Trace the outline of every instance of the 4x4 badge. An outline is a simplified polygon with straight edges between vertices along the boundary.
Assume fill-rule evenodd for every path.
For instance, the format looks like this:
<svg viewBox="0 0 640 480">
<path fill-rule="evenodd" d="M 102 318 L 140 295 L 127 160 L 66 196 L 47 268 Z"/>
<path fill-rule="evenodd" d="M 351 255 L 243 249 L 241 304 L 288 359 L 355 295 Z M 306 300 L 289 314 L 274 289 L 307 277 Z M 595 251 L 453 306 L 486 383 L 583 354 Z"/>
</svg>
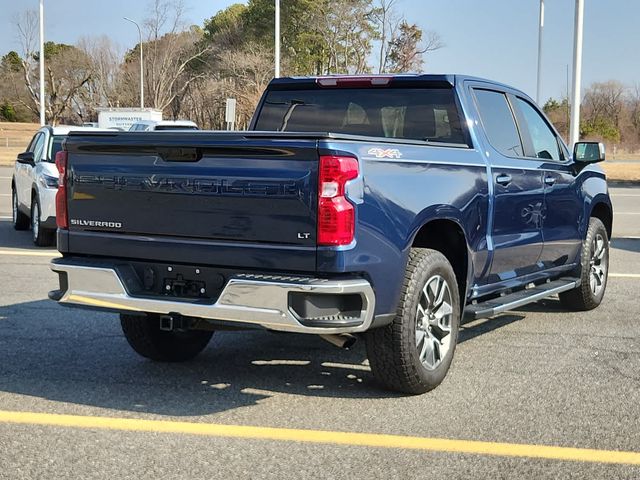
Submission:
<svg viewBox="0 0 640 480">
<path fill-rule="evenodd" d="M 402 157 L 402 153 L 398 149 L 394 149 L 390 148 L 386 149 L 379 147 L 373 147 L 368 150 L 367 154 L 379 158 L 394 158 L 398 159 Z"/>
</svg>

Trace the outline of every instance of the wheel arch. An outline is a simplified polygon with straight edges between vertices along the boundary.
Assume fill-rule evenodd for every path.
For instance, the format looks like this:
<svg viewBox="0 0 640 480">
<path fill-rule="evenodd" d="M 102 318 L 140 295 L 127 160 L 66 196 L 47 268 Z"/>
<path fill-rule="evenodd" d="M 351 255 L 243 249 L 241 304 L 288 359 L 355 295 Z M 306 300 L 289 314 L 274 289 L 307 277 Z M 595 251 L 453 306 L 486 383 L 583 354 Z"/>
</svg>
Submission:
<svg viewBox="0 0 640 480">
<path fill-rule="evenodd" d="M 470 275 L 470 257 L 467 239 L 463 229 L 459 222 L 451 218 L 433 218 L 424 223 L 416 232 L 412 239 L 411 248 L 428 248 L 439 251 L 445 256 L 453 268 L 458 284 L 460 299 L 460 303 L 462 310 L 466 302 L 466 297 Z"/>
<path fill-rule="evenodd" d="M 603 201 L 598 201 L 592 206 L 590 214 L 590 218 L 593 217 L 600 219 L 604 225 L 607 232 L 608 237 L 610 240 L 612 236 L 612 232 L 613 212 L 611 206 Z"/>
</svg>

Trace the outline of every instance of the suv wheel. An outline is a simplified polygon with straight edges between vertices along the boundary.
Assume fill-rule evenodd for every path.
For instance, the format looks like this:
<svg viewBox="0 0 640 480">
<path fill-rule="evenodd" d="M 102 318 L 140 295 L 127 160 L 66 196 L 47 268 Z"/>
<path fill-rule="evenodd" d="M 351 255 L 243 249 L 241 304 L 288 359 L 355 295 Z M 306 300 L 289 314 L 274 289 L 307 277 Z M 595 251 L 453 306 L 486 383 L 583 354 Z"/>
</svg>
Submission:
<svg viewBox="0 0 640 480">
<path fill-rule="evenodd" d="M 52 245 L 54 240 L 54 232 L 48 229 L 43 228 L 41 220 L 41 210 L 39 200 L 37 196 L 35 196 L 32 201 L 31 214 L 31 225 L 33 241 L 35 245 L 44 247 Z"/>
<path fill-rule="evenodd" d="M 189 360 L 197 356 L 208 344 L 214 331 L 189 330 L 179 330 L 165 331 L 160 329 L 160 316 L 156 314 L 148 314 L 144 317 L 124 314 L 120 314 L 122 330 L 129 344 L 141 356 L 157 361 L 166 362 L 180 362 Z"/>
<path fill-rule="evenodd" d="M 396 317 L 390 325 L 366 333 L 367 352 L 372 371 L 377 380 L 387 388 L 405 393 L 416 394 L 427 392 L 440 384 L 448 371 L 453 358 L 458 336 L 460 317 L 460 303 L 458 286 L 453 269 L 447 259 L 438 251 L 427 249 L 411 249 L 402 294 Z"/>
<path fill-rule="evenodd" d="M 600 219 L 592 217 L 589 222 L 587 234 L 582 246 L 581 261 L 581 283 L 579 287 L 559 294 L 561 304 L 566 308 L 578 311 L 584 311 L 596 308 L 602 301 L 606 288 L 608 276 L 609 254 L 609 241 L 606 229 Z"/>
<path fill-rule="evenodd" d="M 18 207 L 18 201 L 16 189 L 12 187 L 12 218 L 13 226 L 15 230 L 27 230 L 30 224 L 29 217 L 21 212 Z"/>
</svg>

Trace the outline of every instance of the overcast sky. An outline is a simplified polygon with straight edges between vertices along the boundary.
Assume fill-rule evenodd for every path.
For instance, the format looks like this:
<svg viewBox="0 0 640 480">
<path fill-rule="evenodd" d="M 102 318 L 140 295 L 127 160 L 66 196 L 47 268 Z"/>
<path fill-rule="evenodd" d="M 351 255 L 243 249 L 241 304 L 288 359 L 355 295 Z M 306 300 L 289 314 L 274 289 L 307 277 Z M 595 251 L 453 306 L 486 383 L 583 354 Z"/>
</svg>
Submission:
<svg viewBox="0 0 640 480">
<path fill-rule="evenodd" d="M 399 8 L 409 21 L 438 32 L 447 46 L 427 57 L 426 70 L 433 73 L 462 73 L 486 77 L 513 85 L 535 97 L 539 0 L 399 0 Z M 629 85 L 640 82 L 640 0 L 585 0 L 585 25 L 583 69 L 583 86 L 595 81 L 615 79 Z M 80 37 L 107 34 L 124 48 L 133 46 L 137 41 L 137 31 L 133 25 L 122 20 L 123 14 L 139 21 L 144 18 L 149 4 L 146 0 L 45 0 L 45 35 L 47 40 L 74 44 Z M 546 14 L 543 53 L 543 98 L 563 96 L 566 88 L 566 67 L 571 68 L 575 0 L 545 0 Z M 21 10 L 38 7 L 38 0 L 0 0 L 0 55 L 19 47 L 11 18 Z M 234 2 L 226 0 L 185 0 L 189 23 L 202 25 L 204 20 Z"/>
</svg>

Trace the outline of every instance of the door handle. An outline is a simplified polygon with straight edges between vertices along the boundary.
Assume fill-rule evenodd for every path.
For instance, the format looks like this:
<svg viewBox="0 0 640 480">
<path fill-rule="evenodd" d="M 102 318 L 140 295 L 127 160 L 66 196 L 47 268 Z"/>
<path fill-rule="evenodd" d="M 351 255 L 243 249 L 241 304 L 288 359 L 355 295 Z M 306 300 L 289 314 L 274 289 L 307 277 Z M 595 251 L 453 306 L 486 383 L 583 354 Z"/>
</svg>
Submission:
<svg viewBox="0 0 640 480">
<path fill-rule="evenodd" d="M 496 177 L 496 183 L 497 183 L 503 186 L 506 186 L 511 183 L 512 179 L 511 175 L 507 174 L 501 174 Z"/>
<path fill-rule="evenodd" d="M 553 186 L 554 185 L 556 181 L 555 177 L 551 176 L 545 176 L 544 181 L 545 184 L 549 186 Z"/>
</svg>

